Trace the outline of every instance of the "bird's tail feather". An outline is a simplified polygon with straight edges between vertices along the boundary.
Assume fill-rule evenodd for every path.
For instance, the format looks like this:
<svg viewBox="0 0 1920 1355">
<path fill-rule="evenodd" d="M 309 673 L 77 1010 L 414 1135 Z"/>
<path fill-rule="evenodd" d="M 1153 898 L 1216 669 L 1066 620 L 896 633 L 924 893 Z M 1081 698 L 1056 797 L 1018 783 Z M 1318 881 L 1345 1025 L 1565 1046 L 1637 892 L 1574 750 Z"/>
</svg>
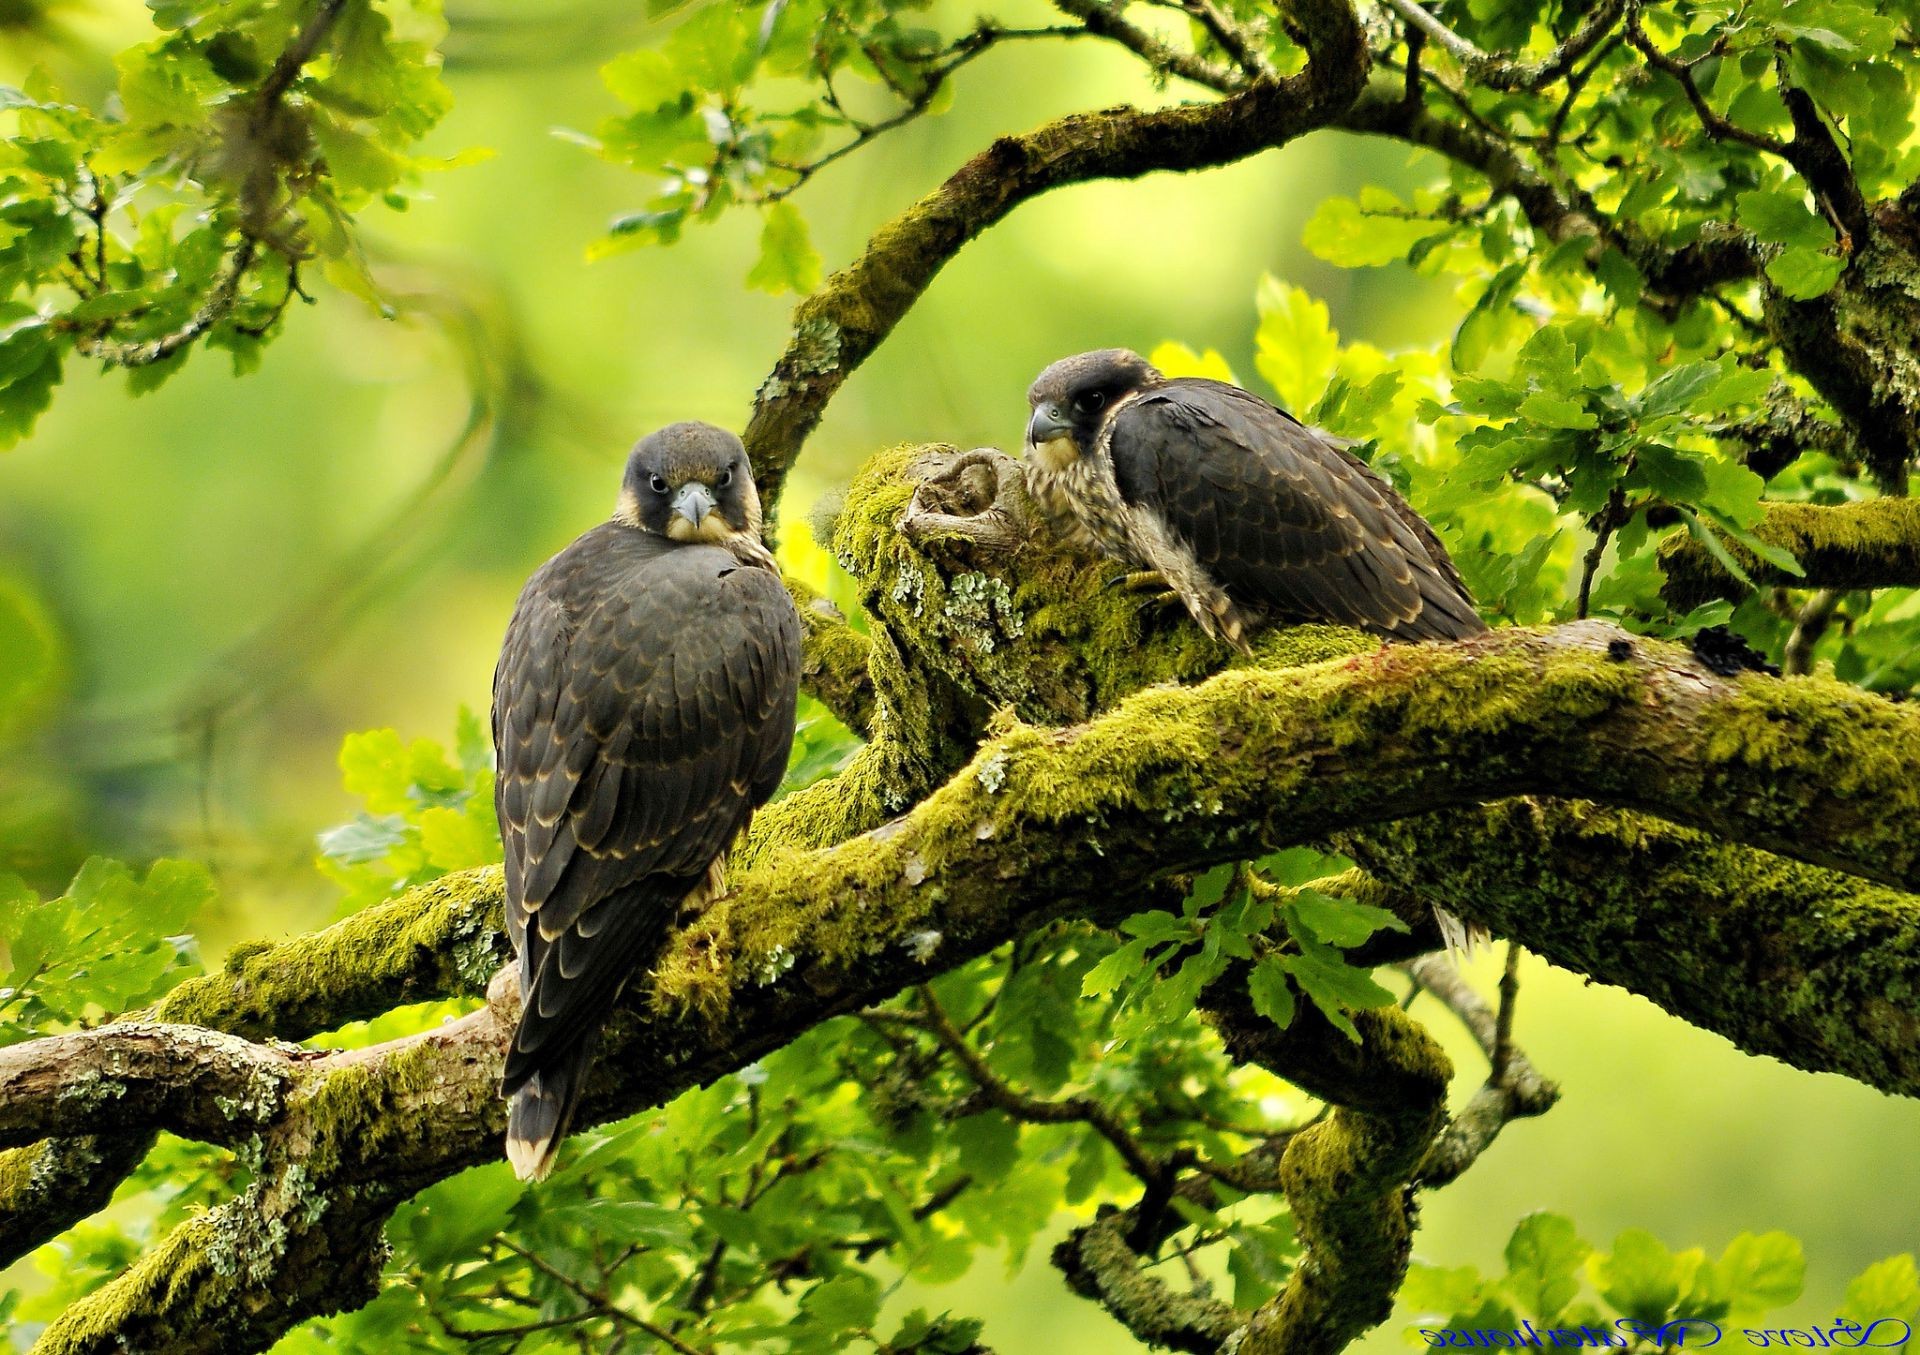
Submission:
<svg viewBox="0 0 1920 1355">
<path fill-rule="evenodd" d="M 517 1177 L 524 1181 L 543 1181 L 553 1169 L 560 1143 L 564 1138 L 580 1100 L 591 1061 L 591 1041 L 581 1041 L 535 1072 L 512 1094 L 509 1104 L 505 1154 Z"/>
<path fill-rule="evenodd" d="M 1491 936 L 1481 924 L 1468 922 L 1436 904 L 1433 908 L 1433 914 L 1440 931 L 1446 952 L 1456 967 L 1473 959 L 1480 947 L 1491 945 Z"/>
</svg>

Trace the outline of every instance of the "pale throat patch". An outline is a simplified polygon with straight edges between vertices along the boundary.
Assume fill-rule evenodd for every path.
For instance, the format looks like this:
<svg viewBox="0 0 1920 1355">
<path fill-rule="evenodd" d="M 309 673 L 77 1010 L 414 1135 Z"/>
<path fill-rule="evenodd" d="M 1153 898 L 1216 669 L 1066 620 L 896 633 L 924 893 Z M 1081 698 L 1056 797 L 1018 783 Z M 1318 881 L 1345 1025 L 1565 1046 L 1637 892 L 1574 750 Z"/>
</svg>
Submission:
<svg viewBox="0 0 1920 1355">
<path fill-rule="evenodd" d="M 1033 459 L 1049 471 L 1062 472 L 1079 459 L 1079 453 L 1071 437 L 1060 435 L 1040 443 L 1029 443 L 1028 450 Z"/>
<path fill-rule="evenodd" d="M 676 515 L 669 518 L 666 535 L 672 540 L 685 543 L 698 542 L 727 546 L 737 534 L 717 512 L 709 512 L 698 528 L 684 518 Z"/>
</svg>

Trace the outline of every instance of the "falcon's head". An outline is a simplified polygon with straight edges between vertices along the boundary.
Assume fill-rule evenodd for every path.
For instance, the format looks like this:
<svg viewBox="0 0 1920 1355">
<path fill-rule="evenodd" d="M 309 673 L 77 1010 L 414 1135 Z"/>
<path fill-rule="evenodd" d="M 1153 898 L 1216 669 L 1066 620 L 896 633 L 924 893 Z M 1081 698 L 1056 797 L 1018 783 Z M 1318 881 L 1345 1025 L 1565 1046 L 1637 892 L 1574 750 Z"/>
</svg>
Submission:
<svg viewBox="0 0 1920 1355">
<path fill-rule="evenodd" d="M 1049 470 L 1059 471 L 1092 449 L 1108 412 L 1125 398 L 1164 382 L 1162 374 L 1138 354 L 1126 349 L 1104 349 L 1061 359 L 1045 369 L 1029 389 L 1028 398 L 1033 411 L 1027 428 L 1026 447 L 1028 455 Z"/>
<path fill-rule="evenodd" d="M 684 543 L 703 542 L 740 550 L 748 545 L 760 551 L 761 507 L 749 461 L 742 443 L 733 433 L 702 422 L 681 422 L 662 429 L 639 441 L 628 458 L 615 518 L 628 525 Z"/>
</svg>

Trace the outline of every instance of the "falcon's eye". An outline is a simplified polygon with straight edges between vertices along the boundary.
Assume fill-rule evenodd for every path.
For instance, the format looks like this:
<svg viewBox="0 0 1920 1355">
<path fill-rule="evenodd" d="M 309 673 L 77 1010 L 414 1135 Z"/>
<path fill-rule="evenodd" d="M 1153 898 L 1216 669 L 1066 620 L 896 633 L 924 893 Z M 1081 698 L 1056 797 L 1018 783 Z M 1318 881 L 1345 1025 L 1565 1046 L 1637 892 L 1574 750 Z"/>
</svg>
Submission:
<svg viewBox="0 0 1920 1355">
<path fill-rule="evenodd" d="M 716 482 L 716 487 L 725 489 L 733 482 L 733 472 L 730 467 L 721 473 Z"/>
<path fill-rule="evenodd" d="M 1106 401 L 1105 395 L 1100 392 L 1091 392 L 1077 398 L 1074 403 L 1077 410 L 1082 413 L 1090 414 L 1099 411 L 1104 405 Z"/>
<path fill-rule="evenodd" d="M 663 476 L 656 474 L 650 477 L 649 485 L 655 493 L 664 494 L 668 489 L 668 483 Z"/>
</svg>

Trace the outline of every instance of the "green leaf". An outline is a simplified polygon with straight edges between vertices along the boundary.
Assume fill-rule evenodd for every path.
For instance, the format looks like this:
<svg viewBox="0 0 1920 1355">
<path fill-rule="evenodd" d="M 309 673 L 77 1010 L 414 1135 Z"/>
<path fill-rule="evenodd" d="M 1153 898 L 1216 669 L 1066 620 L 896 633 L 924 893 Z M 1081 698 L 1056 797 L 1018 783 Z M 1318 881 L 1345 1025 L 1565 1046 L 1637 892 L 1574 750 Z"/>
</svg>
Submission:
<svg viewBox="0 0 1920 1355">
<path fill-rule="evenodd" d="M 1352 1041 L 1359 1043 L 1360 1034 L 1347 1015 L 1347 1011 L 1391 1005 L 1395 1000 L 1392 993 L 1374 981 L 1369 970 L 1346 964 L 1335 951 L 1296 935 L 1302 949 L 1300 954 L 1279 956 L 1279 961 L 1329 1021 Z"/>
<path fill-rule="evenodd" d="M 1405 260 L 1420 243 L 1450 231 L 1449 223 L 1427 219 L 1415 219 L 1364 212 L 1356 201 L 1344 198 L 1331 198 L 1323 201 L 1303 230 L 1302 241 L 1317 257 L 1343 268 L 1378 266 Z"/>
<path fill-rule="evenodd" d="M 462 1173 L 427 1189 L 399 1210 L 389 1224 L 388 1235 L 395 1243 L 398 1255 L 430 1268 L 466 1261 L 482 1243 L 506 1227 L 514 1205 L 525 1193 L 525 1188 L 503 1164 L 492 1164 Z"/>
<path fill-rule="evenodd" d="M 1505 1284 L 1525 1312 L 1546 1322 L 1555 1320 L 1580 1288 L 1576 1270 L 1592 1249 L 1578 1237 L 1572 1221 L 1562 1215 L 1542 1212 L 1529 1215 L 1518 1224 L 1504 1251 L 1508 1268 Z"/>
<path fill-rule="evenodd" d="M 1598 417 L 1587 408 L 1582 400 L 1543 392 L 1534 392 L 1521 401 L 1517 412 L 1523 417 L 1545 426 L 1574 430 L 1589 430 L 1598 427 Z"/>
<path fill-rule="evenodd" d="M 802 1297 L 799 1307 L 803 1316 L 835 1331 L 861 1330 L 871 1327 L 878 1315 L 882 1295 L 877 1281 L 865 1274 L 846 1274 L 816 1285 Z"/>
<path fill-rule="evenodd" d="M 1483 1300 L 1486 1282 L 1474 1267 L 1443 1268 L 1416 1261 L 1409 1265 L 1404 1283 L 1397 1296 L 1398 1303 L 1408 1311 L 1425 1316 L 1437 1316 L 1444 1319 L 1464 1314 L 1479 1306 Z"/>
<path fill-rule="evenodd" d="M 1343 949 L 1359 945 L 1381 929 L 1409 932 L 1407 924 L 1390 911 L 1351 900 L 1333 898 L 1314 890 L 1303 890 L 1285 907 L 1291 923 L 1299 924 L 1321 941 Z"/>
<path fill-rule="evenodd" d="M 1737 222 L 1765 242 L 1822 250 L 1833 244 L 1835 237 L 1832 227 L 1806 204 L 1803 192 L 1797 190 L 1757 189 L 1739 194 L 1735 200 Z"/>
<path fill-rule="evenodd" d="M 1248 991 L 1254 1010 L 1279 1029 L 1286 1029 L 1293 1019 L 1295 1003 L 1286 968 L 1276 956 L 1269 955 L 1260 959 L 1249 972 Z"/>
<path fill-rule="evenodd" d="M 1738 580 L 1751 586 L 1752 579 L 1743 566 L 1726 548 L 1713 530 L 1704 523 L 1698 514 L 1685 506 L 1675 505 L 1689 533 L 1706 548 L 1711 556 L 1729 573 Z"/>
<path fill-rule="evenodd" d="M 1802 1292 L 1805 1274 L 1805 1260 L 1799 1240 L 1776 1230 L 1762 1235 L 1743 1233 L 1732 1240 L 1714 1266 L 1715 1275 L 1734 1312 L 1759 1313 L 1794 1302 Z"/>
<path fill-rule="evenodd" d="M 1143 939 L 1135 939 L 1126 943 L 1109 954 L 1091 968 L 1083 977 L 1081 987 L 1082 996 L 1090 998 L 1105 998 L 1111 996 L 1124 984 L 1142 972 L 1144 965 L 1144 957 L 1150 943 Z"/>
<path fill-rule="evenodd" d="M 1605 1300 L 1625 1316 L 1653 1325 L 1664 1323 L 1679 1296 L 1678 1260 L 1650 1233 L 1642 1229 L 1629 1229 L 1616 1237 L 1612 1253 L 1595 1259 L 1590 1265 L 1595 1283 Z"/>
<path fill-rule="evenodd" d="M 1822 251 L 1796 247 L 1786 249 L 1767 264 L 1765 271 L 1769 279 L 1788 297 L 1798 300 L 1809 300 L 1825 295 L 1837 281 L 1846 264 L 1844 259 Z"/>
<path fill-rule="evenodd" d="M 816 289 L 821 281 L 822 259 L 812 245 L 804 218 L 790 202 L 782 200 L 766 210 L 760 245 L 760 257 L 747 276 L 747 286 L 771 293 L 794 292 L 804 295 Z"/>
<path fill-rule="evenodd" d="M 1256 303 L 1260 319 L 1256 335 L 1256 368 L 1274 390 L 1282 407 L 1292 410 L 1311 410 L 1325 389 L 1339 350 L 1338 338 L 1332 328 L 1327 307 L 1301 288 L 1285 285 L 1269 274 L 1260 281 Z"/>
<path fill-rule="evenodd" d="M 1864 1323 L 1886 1318 L 1908 1322 L 1920 1314 L 1920 1273 L 1911 1252 L 1887 1258 L 1869 1267 L 1849 1283 L 1840 1310 L 1842 1316 Z"/>
</svg>

